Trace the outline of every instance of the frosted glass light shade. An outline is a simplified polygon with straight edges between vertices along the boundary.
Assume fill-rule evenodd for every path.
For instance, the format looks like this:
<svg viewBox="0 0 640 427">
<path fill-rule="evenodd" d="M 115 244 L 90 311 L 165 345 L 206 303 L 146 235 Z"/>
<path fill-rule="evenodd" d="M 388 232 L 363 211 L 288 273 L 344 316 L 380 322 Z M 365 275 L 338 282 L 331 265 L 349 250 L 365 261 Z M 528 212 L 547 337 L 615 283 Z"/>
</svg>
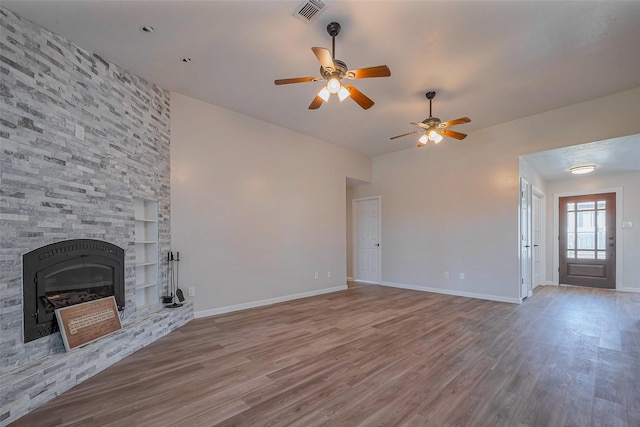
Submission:
<svg viewBox="0 0 640 427">
<path fill-rule="evenodd" d="M 338 96 L 340 101 L 342 102 L 342 101 L 350 96 L 350 92 L 349 91 L 346 87 L 342 86 L 341 87 L 338 92 Z"/>
<path fill-rule="evenodd" d="M 318 95 L 324 102 L 327 102 L 329 100 L 330 94 L 329 89 L 328 91 L 327 87 L 323 87 L 319 92 Z"/>
<path fill-rule="evenodd" d="M 585 174 L 593 172 L 596 168 L 596 166 L 594 165 L 584 165 L 580 166 L 576 166 L 569 169 L 572 174 Z"/>
<path fill-rule="evenodd" d="M 327 84 L 327 88 L 330 93 L 336 93 L 340 90 L 341 86 L 340 80 L 337 78 L 333 77 L 328 80 Z"/>
</svg>

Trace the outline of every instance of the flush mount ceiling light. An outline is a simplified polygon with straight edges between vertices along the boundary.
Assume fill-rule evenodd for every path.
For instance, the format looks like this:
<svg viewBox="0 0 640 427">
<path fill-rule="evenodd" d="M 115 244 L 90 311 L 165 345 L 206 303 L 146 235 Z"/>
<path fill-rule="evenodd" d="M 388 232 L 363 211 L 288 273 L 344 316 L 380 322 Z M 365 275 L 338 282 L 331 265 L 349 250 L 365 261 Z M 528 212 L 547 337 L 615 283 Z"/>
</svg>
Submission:
<svg viewBox="0 0 640 427">
<path fill-rule="evenodd" d="M 592 172 L 596 169 L 596 165 L 582 165 L 580 166 L 576 166 L 572 167 L 569 169 L 572 174 L 587 174 Z"/>
</svg>

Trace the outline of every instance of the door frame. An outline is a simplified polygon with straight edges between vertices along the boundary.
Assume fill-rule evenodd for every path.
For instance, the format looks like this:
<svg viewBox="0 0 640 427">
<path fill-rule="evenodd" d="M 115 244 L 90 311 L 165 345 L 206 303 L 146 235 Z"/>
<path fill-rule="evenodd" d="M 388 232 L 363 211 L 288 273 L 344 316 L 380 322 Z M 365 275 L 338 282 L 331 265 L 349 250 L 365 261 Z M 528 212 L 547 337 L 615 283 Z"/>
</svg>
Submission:
<svg viewBox="0 0 640 427">
<path fill-rule="evenodd" d="M 371 196 L 352 199 L 352 243 L 353 241 L 352 250 L 353 250 L 352 257 L 352 272 L 354 281 L 361 283 L 377 284 L 381 284 L 382 268 L 382 247 L 381 220 L 381 196 Z M 359 253 L 358 229 L 358 219 L 357 202 L 367 201 L 370 200 L 378 200 L 378 236 L 380 245 L 378 249 L 378 274 L 375 282 L 365 281 L 361 281 L 359 277 L 359 261 L 358 257 Z"/>
<path fill-rule="evenodd" d="M 623 187 L 614 187 L 612 188 L 605 188 L 577 191 L 558 193 L 554 193 L 553 222 L 554 220 L 553 231 L 553 285 L 559 285 L 559 198 L 604 193 L 616 193 L 616 236 L 622 236 L 622 231 Z M 615 248 L 616 256 L 615 290 L 623 289 L 623 245 L 618 243 L 618 238 L 616 237 L 616 244 Z"/>
<path fill-rule="evenodd" d="M 533 211 L 533 198 L 538 198 L 540 205 L 540 240 L 539 244 L 540 250 L 540 272 L 541 282 L 537 284 L 533 282 L 534 274 L 533 275 L 534 267 L 534 257 L 532 254 L 532 286 L 531 293 L 538 286 L 546 284 L 546 264 L 547 250 L 546 239 L 547 235 L 546 206 L 546 194 L 534 185 L 532 185 L 532 209 Z M 533 212 L 532 212 L 532 237 L 534 234 L 535 228 L 533 222 Z M 535 244 L 534 239 L 532 238 L 532 244 Z"/>
<path fill-rule="evenodd" d="M 520 176 L 519 181 L 519 208 L 518 212 L 519 246 L 519 271 L 521 281 L 519 285 L 519 297 L 521 301 L 528 297 L 532 294 L 532 250 L 531 246 L 532 204 L 532 186 L 525 177 Z M 529 246 L 527 252 L 526 259 L 523 259 L 523 236 L 525 236 Z M 524 216 L 525 222 L 523 225 L 523 199 L 526 199 L 526 206 L 527 210 Z M 525 267 L 528 273 L 529 274 L 525 274 Z M 526 190 L 526 196 L 524 193 Z"/>
</svg>

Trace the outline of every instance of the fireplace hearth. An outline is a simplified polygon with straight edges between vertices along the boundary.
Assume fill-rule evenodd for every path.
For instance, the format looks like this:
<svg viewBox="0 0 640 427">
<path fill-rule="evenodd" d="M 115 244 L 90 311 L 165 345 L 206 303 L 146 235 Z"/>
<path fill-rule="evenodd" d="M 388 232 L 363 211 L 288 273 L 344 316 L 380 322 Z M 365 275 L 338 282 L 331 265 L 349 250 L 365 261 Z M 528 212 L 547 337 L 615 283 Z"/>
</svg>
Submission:
<svg viewBox="0 0 640 427">
<path fill-rule="evenodd" d="M 119 310 L 124 310 L 124 249 L 105 241 L 86 239 L 76 239 L 54 243 L 34 250 L 23 255 L 24 337 L 25 343 L 50 334 L 58 330 L 55 314 L 56 309 L 114 295 Z"/>
</svg>

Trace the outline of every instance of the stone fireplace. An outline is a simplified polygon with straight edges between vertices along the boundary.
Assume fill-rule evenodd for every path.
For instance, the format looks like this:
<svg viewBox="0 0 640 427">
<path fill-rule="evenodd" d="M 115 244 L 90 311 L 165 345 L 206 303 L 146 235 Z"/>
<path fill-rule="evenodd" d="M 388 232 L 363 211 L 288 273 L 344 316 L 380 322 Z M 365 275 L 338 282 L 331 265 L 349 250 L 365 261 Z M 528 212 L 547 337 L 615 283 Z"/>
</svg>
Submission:
<svg viewBox="0 0 640 427">
<path fill-rule="evenodd" d="M 3 49 L 0 130 L 2 171 L 0 217 L 1 252 L 0 261 L 0 427 L 5 426 L 26 413 L 182 325 L 193 318 L 192 304 L 176 309 L 165 309 L 159 300 L 167 286 L 166 270 L 159 267 L 153 279 L 157 286 L 157 295 L 141 305 L 135 298 L 141 282 L 136 254 L 136 200 L 153 200 L 157 205 L 157 264 L 171 248 L 170 203 L 170 93 L 87 50 L 0 7 L 0 43 L 11 48 Z M 122 330 L 82 347 L 66 352 L 59 332 L 54 331 L 53 310 L 60 305 L 105 295 L 112 292 L 121 311 Z"/>
<path fill-rule="evenodd" d="M 53 243 L 26 253 L 23 257 L 23 294 L 24 342 L 29 342 L 52 333 L 58 330 L 54 314 L 56 309 L 97 299 L 114 296 L 119 310 L 123 311 L 125 306 L 124 291 L 124 249 L 104 241 L 89 239 L 74 239 Z"/>
</svg>

